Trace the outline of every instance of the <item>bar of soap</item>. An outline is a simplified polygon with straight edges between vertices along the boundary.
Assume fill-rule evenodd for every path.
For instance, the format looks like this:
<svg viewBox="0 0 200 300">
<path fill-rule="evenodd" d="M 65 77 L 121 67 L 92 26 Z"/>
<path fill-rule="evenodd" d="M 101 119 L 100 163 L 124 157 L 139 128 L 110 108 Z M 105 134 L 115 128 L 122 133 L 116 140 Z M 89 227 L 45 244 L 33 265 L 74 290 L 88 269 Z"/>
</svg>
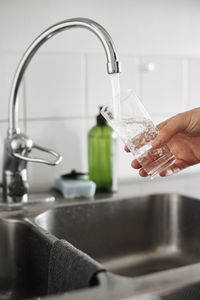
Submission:
<svg viewBox="0 0 200 300">
<path fill-rule="evenodd" d="M 96 185 L 93 181 L 89 180 L 73 179 L 64 179 L 61 177 L 59 177 L 55 179 L 55 187 L 62 193 L 63 197 L 67 199 L 70 198 L 80 198 L 85 197 L 83 198 L 93 197 L 95 193 L 96 189 Z"/>
</svg>

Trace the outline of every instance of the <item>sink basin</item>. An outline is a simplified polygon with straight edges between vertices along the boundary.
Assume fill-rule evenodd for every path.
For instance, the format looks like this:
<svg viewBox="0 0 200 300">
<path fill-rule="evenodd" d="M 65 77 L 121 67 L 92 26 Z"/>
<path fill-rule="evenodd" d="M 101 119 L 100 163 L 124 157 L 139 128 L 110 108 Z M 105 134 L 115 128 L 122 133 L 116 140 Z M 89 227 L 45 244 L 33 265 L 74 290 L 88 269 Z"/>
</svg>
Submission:
<svg viewBox="0 0 200 300">
<path fill-rule="evenodd" d="M 47 294 L 48 258 L 49 260 L 50 244 L 45 239 L 28 224 L 20 220 L 8 219 L 0 219 L 0 299 L 20 299 L 43 295 Z"/>
<path fill-rule="evenodd" d="M 172 194 L 165 195 L 156 195 L 126 199 L 116 200 L 106 200 L 89 202 L 80 204 L 66 205 L 52 209 L 40 215 L 36 219 L 36 223 L 58 238 L 65 239 L 101 263 L 110 271 L 116 274 L 132 277 L 171 269 L 195 263 L 200 261 L 200 201 L 183 196 Z"/>
</svg>

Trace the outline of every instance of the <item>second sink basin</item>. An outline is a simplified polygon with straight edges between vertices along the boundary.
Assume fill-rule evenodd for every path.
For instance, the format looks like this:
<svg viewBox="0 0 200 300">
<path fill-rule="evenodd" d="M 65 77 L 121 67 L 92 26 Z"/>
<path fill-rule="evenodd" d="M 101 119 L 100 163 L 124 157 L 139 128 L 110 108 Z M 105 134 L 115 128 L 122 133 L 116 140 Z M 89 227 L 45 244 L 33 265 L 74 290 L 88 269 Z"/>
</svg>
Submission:
<svg viewBox="0 0 200 300">
<path fill-rule="evenodd" d="M 58 238 L 67 240 L 105 266 L 109 271 L 118 274 L 132 277 L 157 272 L 191 264 L 200 261 L 200 240 L 199 236 L 200 228 L 200 201 L 186 197 L 174 194 L 170 195 L 156 195 L 118 200 L 106 200 L 89 202 L 80 204 L 68 205 L 52 209 L 42 214 L 36 218 L 36 223 Z"/>
<path fill-rule="evenodd" d="M 0 299 L 26 299 L 30 297 L 38 297 L 47 294 L 48 270 L 48 263 L 51 246 L 51 244 L 32 227 L 21 220 L 9 219 L 0 219 Z"/>
</svg>

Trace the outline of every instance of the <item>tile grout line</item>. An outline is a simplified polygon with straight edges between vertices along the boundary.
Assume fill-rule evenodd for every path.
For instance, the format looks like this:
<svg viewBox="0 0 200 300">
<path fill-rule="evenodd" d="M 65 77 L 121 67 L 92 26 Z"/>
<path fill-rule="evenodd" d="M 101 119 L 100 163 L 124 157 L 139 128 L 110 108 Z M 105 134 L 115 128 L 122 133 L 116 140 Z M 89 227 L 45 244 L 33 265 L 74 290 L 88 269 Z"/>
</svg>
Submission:
<svg viewBox="0 0 200 300">
<path fill-rule="evenodd" d="M 81 116 L 70 116 L 72 117 L 67 116 L 65 117 L 43 117 L 39 118 L 41 117 L 33 118 L 27 118 L 26 121 L 30 121 L 34 122 L 41 121 L 57 121 L 74 120 L 81 120 L 79 119 L 83 120 L 85 119 L 86 120 L 91 120 L 95 117 L 93 116 L 87 116 L 89 117 Z M 0 119 L 0 123 L 8 123 L 8 118 L 6 119 Z M 22 122 L 25 120 L 23 118 L 19 118 L 19 121 Z"/>
<path fill-rule="evenodd" d="M 37 122 L 38 121 L 57 121 L 74 120 L 85 120 L 89 118 L 89 117 L 78 115 L 80 116 L 66 116 L 58 117 L 54 116 L 44 117 L 34 117 L 36 118 L 32 117 L 31 119 L 31 117 L 27 118 L 27 121 Z"/>
<path fill-rule="evenodd" d="M 156 58 L 154 57 L 161 58 L 181 59 L 187 58 L 185 59 L 192 59 L 192 58 L 196 59 L 200 59 L 200 55 L 196 55 L 178 54 L 168 54 L 148 53 L 144 53 L 144 54 L 128 51 L 129 52 L 121 51 L 123 52 L 119 52 L 119 56 L 123 56 L 144 57 L 149 57 Z M 82 55 L 84 54 L 83 53 L 76 51 L 67 51 L 62 49 L 60 50 L 41 50 L 40 54 L 43 55 L 48 55 L 46 54 L 53 55 L 77 55 L 77 56 Z M 9 49 L 0 49 L 0 55 L 3 54 L 18 54 L 23 55 L 25 49 L 13 49 L 7 48 Z M 100 51 L 86 51 L 84 55 L 104 55 L 103 49 L 100 53 Z"/>
</svg>

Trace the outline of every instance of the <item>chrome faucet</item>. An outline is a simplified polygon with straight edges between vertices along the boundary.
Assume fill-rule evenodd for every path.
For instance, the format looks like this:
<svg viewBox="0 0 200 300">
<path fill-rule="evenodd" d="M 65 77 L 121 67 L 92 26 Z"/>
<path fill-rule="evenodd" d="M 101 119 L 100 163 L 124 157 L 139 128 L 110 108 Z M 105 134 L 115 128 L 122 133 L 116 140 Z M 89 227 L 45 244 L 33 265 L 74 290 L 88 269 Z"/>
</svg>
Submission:
<svg viewBox="0 0 200 300">
<path fill-rule="evenodd" d="M 13 81 L 11 90 L 9 108 L 9 126 L 5 142 L 4 151 L 3 176 L 3 201 L 8 203 L 27 202 L 28 200 L 28 189 L 27 166 L 28 161 L 33 162 L 51 165 L 56 165 L 61 162 L 62 158 L 58 153 L 52 150 L 41 147 L 36 144 L 29 138 L 25 134 L 21 133 L 20 129 L 18 126 L 18 106 L 19 102 L 18 93 L 19 87 L 26 69 L 33 56 L 42 45 L 49 39 L 56 34 L 62 31 L 73 28 L 84 28 L 93 32 L 100 40 L 104 48 L 107 60 L 107 70 L 108 74 L 117 73 L 121 72 L 120 65 L 113 41 L 107 31 L 100 25 L 92 20 L 85 18 L 73 18 L 58 23 L 50 27 L 37 37 L 28 48 L 22 57 L 17 68 Z M 54 156 L 54 160 L 49 160 L 31 157 L 30 154 L 33 148 L 35 148 L 41 151 L 46 152 Z"/>
</svg>

